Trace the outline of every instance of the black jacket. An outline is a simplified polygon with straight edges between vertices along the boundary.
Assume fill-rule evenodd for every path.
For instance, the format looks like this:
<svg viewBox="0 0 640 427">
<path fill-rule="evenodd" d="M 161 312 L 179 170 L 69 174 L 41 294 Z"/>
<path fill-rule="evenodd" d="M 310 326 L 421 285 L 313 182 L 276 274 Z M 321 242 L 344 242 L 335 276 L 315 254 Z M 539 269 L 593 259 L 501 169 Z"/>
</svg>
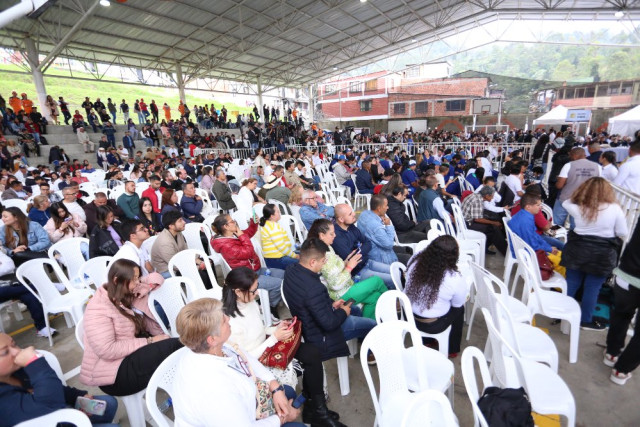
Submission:
<svg viewBox="0 0 640 427">
<path fill-rule="evenodd" d="M 622 242 L 618 237 L 608 238 L 592 235 L 580 235 L 570 230 L 568 240 L 563 250 L 562 256 L 561 265 L 569 269 L 578 270 L 588 274 L 605 277 L 609 276 L 617 264 Z"/>
<path fill-rule="evenodd" d="M 338 357 L 347 356 L 349 352 L 341 327 L 347 316 L 343 309 L 334 310 L 332 306 L 333 301 L 330 297 L 326 288 L 320 280 L 319 275 L 297 263 L 289 266 L 286 271 L 283 283 L 283 293 L 292 314 L 302 322 L 302 332 L 305 342 L 312 344 L 321 351 L 323 361 Z"/>
<path fill-rule="evenodd" d="M 91 232 L 89 240 L 89 257 L 92 258 L 100 256 L 113 256 L 118 252 L 119 248 L 108 230 L 102 228 L 98 225 L 96 225 Z M 112 225 L 118 234 L 120 234 L 119 230 L 115 222 Z"/>
<path fill-rule="evenodd" d="M 406 214 L 404 204 L 399 201 L 393 196 L 387 196 L 388 206 L 387 215 L 390 219 L 397 233 L 407 232 L 414 228 L 415 224 Z"/>
<path fill-rule="evenodd" d="M 623 271 L 623 272 L 632 276 L 640 278 L 640 226 L 636 225 L 634 230 L 623 252 L 620 260 L 619 269 Z"/>
</svg>

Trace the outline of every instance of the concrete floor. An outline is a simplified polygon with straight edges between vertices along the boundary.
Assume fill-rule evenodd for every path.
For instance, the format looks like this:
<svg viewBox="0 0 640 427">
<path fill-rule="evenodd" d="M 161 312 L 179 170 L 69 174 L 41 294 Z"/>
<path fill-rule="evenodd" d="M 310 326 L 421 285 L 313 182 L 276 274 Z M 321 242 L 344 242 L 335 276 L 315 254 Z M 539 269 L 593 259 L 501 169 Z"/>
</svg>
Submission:
<svg viewBox="0 0 640 427">
<path fill-rule="evenodd" d="M 607 332 L 581 331 L 578 364 L 568 363 L 569 337 L 560 332 L 559 325 L 551 326 L 549 319 L 537 317 L 537 325 L 548 330 L 559 351 L 559 373 L 573 393 L 577 408 L 577 425 L 586 427 L 613 426 L 640 426 L 640 409 L 637 402 L 640 391 L 640 380 L 632 377 L 623 388 L 609 381 L 610 369 L 602 363 L 602 354 Z M 325 362 L 330 396 L 329 407 L 340 413 L 342 422 L 349 426 L 372 426 L 375 416 L 371 399 L 358 356 L 349 360 L 349 370 L 351 393 L 343 398 L 340 394 L 336 362 Z M 80 365 L 82 353 L 75 339 L 73 328 L 67 330 L 63 316 L 59 316 L 52 320 L 52 326 L 58 329 L 59 333 L 54 340 L 54 346 L 50 348 L 46 339 L 37 337 L 33 328 L 14 335 L 14 339 L 21 347 L 32 345 L 38 348 L 50 351 L 58 356 L 64 373 Z M 455 412 L 461 426 L 473 426 L 471 407 L 465 391 L 460 369 L 460 357 L 453 360 L 455 367 Z M 486 328 L 482 316 L 476 316 L 471 339 L 467 341 L 463 339 L 462 347 L 475 346 L 483 349 L 487 335 Z M 498 256 L 487 256 L 486 264 L 488 269 L 501 278 L 503 270 L 503 257 Z M 21 322 L 5 322 L 5 329 L 10 332 L 29 324 L 30 320 L 27 311 L 25 320 Z M 117 415 L 123 427 L 129 425 L 123 406 L 121 404 Z M 76 377 L 69 381 L 70 385 L 85 389 Z M 374 365 L 372 372 L 377 381 L 377 369 Z M 100 390 L 91 388 L 90 392 L 100 394 Z"/>
</svg>

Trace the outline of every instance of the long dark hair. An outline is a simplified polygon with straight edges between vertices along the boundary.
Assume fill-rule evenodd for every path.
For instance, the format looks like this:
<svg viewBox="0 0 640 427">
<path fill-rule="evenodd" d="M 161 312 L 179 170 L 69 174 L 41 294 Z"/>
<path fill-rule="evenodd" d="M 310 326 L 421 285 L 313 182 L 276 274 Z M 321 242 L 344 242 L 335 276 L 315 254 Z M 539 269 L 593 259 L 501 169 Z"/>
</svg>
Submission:
<svg viewBox="0 0 640 427">
<path fill-rule="evenodd" d="M 320 239 L 320 233 L 325 234 L 330 230 L 330 226 L 333 224 L 332 221 L 324 218 L 320 218 L 315 220 L 312 225 L 308 232 L 307 239 L 311 239 L 313 238 Z"/>
<path fill-rule="evenodd" d="M 58 229 L 62 224 L 66 218 L 71 216 L 69 211 L 65 205 L 61 202 L 57 202 L 52 204 L 49 210 L 55 225 L 55 228 Z M 58 212 L 59 209 L 64 209 L 65 213 L 64 217 L 61 217 Z M 73 232 L 74 228 L 70 223 L 68 228 Z"/>
<path fill-rule="evenodd" d="M 13 226 L 5 227 L 5 241 L 6 247 L 13 249 L 21 245 L 28 246 L 28 236 L 29 220 L 20 208 L 16 207 L 9 207 L 4 209 L 16 218 L 16 222 Z M 18 234 L 18 242 L 14 241 L 13 230 Z"/>
<path fill-rule="evenodd" d="M 409 277 L 407 279 L 407 285 L 405 289 L 406 294 L 412 302 L 416 302 L 420 306 L 429 309 L 436 302 L 442 282 L 447 271 L 451 271 L 458 272 L 457 263 L 459 256 L 459 249 L 458 244 L 455 238 L 449 235 L 445 235 L 437 238 L 424 250 L 412 258 L 407 266 L 407 270 L 414 266 Z"/>
<path fill-rule="evenodd" d="M 237 303 L 237 296 L 235 290 L 239 290 L 244 293 L 248 293 L 251 288 L 259 276 L 251 269 L 247 267 L 238 267 L 231 270 L 225 279 L 223 290 L 223 296 L 222 300 L 223 304 L 223 310 L 226 315 L 232 317 L 238 315 L 242 316 L 242 314 L 238 308 Z"/>
<path fill-rule="evenodd" d="M 145 328 L 144 316 L 132 314 L 125 309 L 132 310 L 135 294 L 129 290 L 129 283 L 134 280 L 136 268 L 141 273 L 140 267 L 135 263 L 127 259 L 119 259 L 112 264 L 109 270 L 107 283 L 104 285 L 110 300 L 121 314 L 133 322 L 135 326 L 135 336 L 139 338 L 149 337 L 150 335 Z"/>
<path fill-rule="evenodd" d="M 96 210 L 97 223 L 100 227 L 104 229 L 108 227 L 107 222 L 106 224 L 106 219 L 109 213 L 111 213 L 114 211 L 108 205 L 104 205 L 102 206 L 98 206 Z"/>
<path fill-rule="evenodd" d="M 274 204 L 268 203 L 263 208 L 263 215 L 260 219 L 260 226 L 263 227 L 266 223 L 266 221 L 270 219 L 276 212 L 276 209 L 278 209 Z"/>
</svg>

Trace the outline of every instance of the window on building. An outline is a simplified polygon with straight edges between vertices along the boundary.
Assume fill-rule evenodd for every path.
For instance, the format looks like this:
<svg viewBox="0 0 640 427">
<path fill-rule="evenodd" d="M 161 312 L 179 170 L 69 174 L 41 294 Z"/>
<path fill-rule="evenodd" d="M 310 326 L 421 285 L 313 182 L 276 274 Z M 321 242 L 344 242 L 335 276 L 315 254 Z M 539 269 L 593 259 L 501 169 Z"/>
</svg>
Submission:
<svg viewBox="0 0 640 427">
<path fill-rule="evenodd" d="M 633 90 L 633 83 L 629 82 L 625 83 L 622 83 L 621 94 L 632 94 Z"/>
<path fill-rule="evenodd" d="M 575 98 L 584 98 L 584 92 L 585 92 L 584 88 L 577 88 L 579 89 L 575 89 Z"/>
<path fill-rule="evenodd" d="M 372 79 L 374 80 L 370 80 L 366 81 L 365 86 L 365 91 L 373 91 L 377 90 L 378 86 L 378 80 L 376 79 Z"/>
<path fill-rule="evenodd" d="M 420 77 L 420 68 L 419 66 L 415 66 L 415 67 L 410 68 L 405 71 L 406 78 Z"/>
<path fill-rule="evenodd" d="M 362 92 L 362 82 L 351 82 L 349 86 L 349 92 L 352 93 L 357 93 Z"/>
<path fill-rule="evenodd" d="M 323 104 L 319 103 L 315 105 L 315 109 L 317 112 L 321 112 L 323 109 Z"/>
<path fill-rule="evenodd" d="M 397 103 L 395 104 L 394 105 L 394 114 L 405 114 L 406 106 L 406 104 L 404 103 Z"/>
<path fill-rule="evenodd" d="M 565 99 L 573 99 L 574 97 L 575 90 L 572 88 L 566 88 L 565 91 Z"/>
<path fill-rule="evenodd" d="M 560 99 L 564 99 L 564 95 L 565 91 L 562 89 L 560 90 L 558 90 L 557 94 L 557 98 Z"/>
<path fill-rule="evenodd" d="M 607 85 L 599 85 L 597 89 L 597 95 L 598 97 L 607 96 L 608 90 L 608 89 Z"/>
<path fill-rule="evenodd" d="M 427 112 L 428 107 L 428 103 L 426 102 L 416 102 L 415 105 L 415 113 L 418 114 L 426 114 Z"/>
<path fill-rule="evenodd" d="M 335 84 L 327 84 L 325 87 L 324 93 L 326 94 L 330 94 L 336 91 L 337 87 Z"/>
<path fill-rule="evenodd" d="M 360 111 L 371 111 L 372 107 L 372 102 L 371 100 L 367 100 L 365 101 L 360 101 Z"/>
<path fill-rule="evenodd" d="M 620 84 L 610 84 L 608 88 L 608 95 L 618 95 L 620 90 Z"/>
<path fill-rule="evenodd" d="M 586 87 L 585 90 L 584 97 L 587 98 L 591 98 L 595 97 L 595 87 Z"/>
<path fill-rule="evenodd" d="M 466 108 L 466 100 L 452 100 L 450 101 L 446 101 L 446 104 L 445 111 L 464 111 Z"/>
</svg>

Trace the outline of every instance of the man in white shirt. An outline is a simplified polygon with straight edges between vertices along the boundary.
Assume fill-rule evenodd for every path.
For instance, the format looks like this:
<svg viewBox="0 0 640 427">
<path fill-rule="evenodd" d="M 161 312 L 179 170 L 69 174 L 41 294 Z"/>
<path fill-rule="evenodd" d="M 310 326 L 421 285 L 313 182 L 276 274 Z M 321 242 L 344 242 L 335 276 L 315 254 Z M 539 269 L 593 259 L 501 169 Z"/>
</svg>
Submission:
<svg viewBox="0 0 640 427">
<path fill-rule="evenodd" d="M 599 159 L 599 162 L 602 167 L 602 177 L 606 179 L 612 183 L 617 176 L 619 171 L 615 164 L 617 159 L 616 157 L 616 153 L 611 151 L 603 152 Z"/>
<path fill-rule="evenodd" d="M 640 143 L 634 143 L 629 148 L 629 158 L 620 166 L 618 174 L 614 180 L 613 183 L 623 188 L 636 194 L 640 195 Z"/>
<path fill-rule="evenodd" d="M 86 221 L 86 214 L 82 207 L 78 204 L 77 200 L 78 188 L 69 186 L 70 187 L 66 187 L 62 190 L 63 196 L 63 202 L 67 209 L 71 214 L 76 214 L 84 221 Z"/>
<path fill-rule="evenodd" d="M 150 261 L 150 255 L 146 250 L 142 248 L 142 244 L 150 237 L 149 230 L 144 226 L 140 220 L 128 219 L 123 222 L 121 229 L 122 238 L 127 240 L 113 257 L 111 263 L 119 259 L 127 259 L 136 263 L 141 269 L 141 276 L 145 276 L 154 271 Z"/>
<path fill-rule="evenodd" d="M 519 201 L 521 197 L 524 193 L 521 179 L 520 175 L 522 166 L 518 163 L 512 165 L 509 176 L 505 179 L 505 183 L 514 194 L 514 204 Z"/>
</svg>

